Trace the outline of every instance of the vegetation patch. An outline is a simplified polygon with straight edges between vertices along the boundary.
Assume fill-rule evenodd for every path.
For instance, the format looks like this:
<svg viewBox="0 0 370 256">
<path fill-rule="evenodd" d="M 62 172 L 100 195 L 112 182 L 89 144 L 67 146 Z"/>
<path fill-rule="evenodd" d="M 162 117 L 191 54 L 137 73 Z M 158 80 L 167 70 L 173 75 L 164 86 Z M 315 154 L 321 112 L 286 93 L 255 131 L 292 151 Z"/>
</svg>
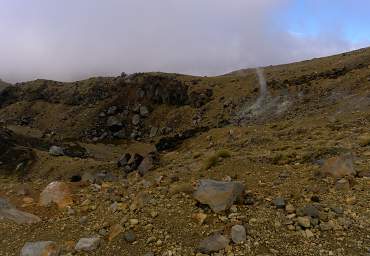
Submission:
<svg viewBox="0 0 370 256">
<path fill-rule="evenodd" d="M 210 168 L 215 166 L 223 159 L 231 157 L 231 153 L 229 151 L 225 150 L 220 150 L 205 160 L 203 167 L 204 171 L 205 170 L 211 169 Z"/>
</svg>

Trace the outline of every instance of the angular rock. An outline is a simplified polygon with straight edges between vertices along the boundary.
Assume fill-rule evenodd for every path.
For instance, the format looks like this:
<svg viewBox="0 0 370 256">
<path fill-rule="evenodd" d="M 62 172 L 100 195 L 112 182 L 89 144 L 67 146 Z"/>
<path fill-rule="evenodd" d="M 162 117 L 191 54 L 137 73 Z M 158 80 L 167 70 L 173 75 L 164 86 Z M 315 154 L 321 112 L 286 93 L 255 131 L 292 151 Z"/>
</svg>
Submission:
<svg viewBox="0 0 370 256">
<path fill-rule="evenodd" d="M 137 169 L 138 169 L 139 174 L 142 176 L 143 176 L 154 167 L 153 161 L 154 160 L 149 157 L 147 157 L 143 159 Z"/>
<path fill-rule="evenodd" d="M 240 182 L 226 182 L 204 179 L 200 181 L 196 190 L 193 194 L 194 198 L 201 203 L 209 205 L 214 212 L 220 212 L 229 209 L 233 205 L 234 201 L 242 195 L 244 191 L 244 185 Z"/>
<path fill-rule="evenodd" d="M 158 128 L 156 127 L 151 127 L 150 132 L 150 133 L 149 137 L 152 138 L 156 136 L 158 132 Z"/>
<path fill-rule="evenodd" d="M 76 245 L 75 248 L 76 251 L 81 251 L 90 252 L 95 250 L 99 247 L 101 239 L 98 237 L 93 237 L 91 238 L 81 238 Z"/>
<path fill-rule="evenodd" d="M 240 225 L 234 225 L 231 230 L 231 235 L 232 241 L 236 244 L 246 241 L 246 231 L 244 226 Z"/>
<path fill-rule="evenodd" d="M 204 253 L 209 254 L 207 253 L 217 252 L 225 248 L 229 245 L 229 239 L 228 239 L 222 235 L 218 234 L 214 234 L 201 241 L 197 249 L 198 252 Z"/>
<path fill-rule="evenodd" d="M 43 191 L 40 195 L 40 204 L 43 206 L 48 206 L 53 203 L 57 204 L 59 208 L 64 208 L 72 204 L 73 204 L 72 194 L 68 185 L 67 183 L 56 181 L 51 183 L 43 190 Z"/>
<path fill-rule="evenodd" d="M 62 148 L 58 146 L 51 146 L 49 150 L 49 154 L 53 156 L 63 156 L 64 154 L 63 148 Z"/>
<path fill-rule="evenodd" d="M 18 210 L 6 200 L 2 198 L 0 198 L 0 220 L 3 219 L 7 219 L 13 221 L 18 224 L 31 224 L 36 223 L 41 221 L 41 219 L 35 215 L 25 212 Z"/>
<path fill-rule="evenodd" d="M 58 256 L 60 253 L 60 249 L 55 242 L 49 241 L 41 241 L 37 242 L 27 242 L 23 247 L 20 254 L 22 256 Z"/>
<path fill-rule="evenodd" d="M 117 164 L 119 168 L 120 167 L 123 167 L 128 164 L 130 159 L 131 159 L 131 154 L 127 153 L 125 153 L 119 160 Z"/>
<path fill-rule="evenodd" d="M 348 176 L 354 176 L 356 175 L 356 171 L 354 170 L 352 156 L 350 155 L 344 155 L 342 156 L 338 156 L 327 159 L 324 163 L 321 169 L 321 173 L 325 176 L 330 176 L 334 178 L 342 178 Z"/>
</svg>

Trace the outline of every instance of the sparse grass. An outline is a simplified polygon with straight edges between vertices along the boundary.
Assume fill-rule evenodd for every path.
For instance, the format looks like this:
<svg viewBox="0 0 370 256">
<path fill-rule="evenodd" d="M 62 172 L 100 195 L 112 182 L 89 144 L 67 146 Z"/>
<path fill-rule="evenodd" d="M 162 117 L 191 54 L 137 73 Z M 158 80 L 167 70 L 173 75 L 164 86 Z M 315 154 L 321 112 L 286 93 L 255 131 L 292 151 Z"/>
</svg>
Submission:
<svg viewBox="0 0 370 256">
<path fill-rule="evenodd" d="M 225 150 L 220 150 L 208 158 L 204 161 L 203 169 L 206 170 L 210 169 L 212 167 L 216 166 L 220 161 L 222 159 L 231 157 L 231 155 L 229 151 Z"/>
</svg>

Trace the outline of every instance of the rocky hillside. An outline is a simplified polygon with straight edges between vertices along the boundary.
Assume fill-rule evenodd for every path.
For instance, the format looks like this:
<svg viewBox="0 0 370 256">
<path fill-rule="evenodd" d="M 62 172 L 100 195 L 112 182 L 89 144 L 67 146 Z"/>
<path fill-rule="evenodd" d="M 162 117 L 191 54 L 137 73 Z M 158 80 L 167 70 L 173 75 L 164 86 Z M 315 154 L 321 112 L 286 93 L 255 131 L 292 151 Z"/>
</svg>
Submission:
<svg viewBox="0 0 370 256">
<path fill-rule="evenodd" d="M 368 204 L 370 200 L 370 48 L 352 52 L 293 64 L 266 67 L 260 70 L 247 69 L 216 77 L 199 77 L 176 74 L 154 73 L 123 74 L 118 77 L 100 77 L 69 83 L 41 80 L 17 84 L 0 91 L 0 207 L 0 255 L 185 255 L 265 255 L 368 255 L 370 251 L 370 214 Z"/>
</svg>

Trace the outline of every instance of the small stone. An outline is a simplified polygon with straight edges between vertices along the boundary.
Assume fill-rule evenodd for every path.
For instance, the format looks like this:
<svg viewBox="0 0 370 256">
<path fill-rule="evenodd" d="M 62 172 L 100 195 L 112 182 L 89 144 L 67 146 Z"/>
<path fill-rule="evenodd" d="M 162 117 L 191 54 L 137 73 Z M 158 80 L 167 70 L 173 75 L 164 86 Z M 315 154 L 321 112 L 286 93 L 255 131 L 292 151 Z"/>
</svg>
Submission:
<svg viewBox="0 0 370 256">
<path fill-rule="evenodd" d="M 291 204 L 287 204 L 285 208 L 285 209 L 288 214 L 292 214 L 295 213 L 295 207 Z"/>
<path fill-rule="evenodd" d="M 86 224 L 88 221 L 88 217 L 86 216 L 82 216 L 79 220 L 80 224 Z"/>
<path fill-rule="evenodd" d="M 317 218 L 311 218 L 310 222 L 311 220 L 311 225 L 315 227 L 316 226 L 319 224 L 319 219 Z"/>
<path fill-rule="evenodd" d="M 64 151 L 63 148 L 56 146 L 51 146 L 49 150 L 49 154 L 53 156 L 62 156 L 64 155 Z"/>
<path fill-rule="evenodd" d="M 284 198 L 280 197 L 278 197 L 274 199 L 273 202 L 273 203 L 277 209 L 284 209 L 286 205 Z"/>
<path fill-rule="evenodd" d="M 320 214 L 320 211 L 313 205 L 310 204 L 304 207 L 305 208 L 300 209 L 300 211 L 303 215 L 301 216 L 307 216 L 315 218 L 318 218 Z M 298 213 L 297 215 L 299 215 Z"/>
<path fill-rule="evenodd" d="M 124 233 L 124 237 L 125 241 L 130 242 L 128 243 L 132 243 L 136 240 L 136 236 L 135 233 L 131 230 L 128 231 Z"/>
<path fill-rule="evenodd" d="M 311 224 L 310 217 L 304 216 L 306 217 L 298 217 L 297 220 L 298 223 L 301 227 L 308 228 L 312 225 Z"/>
<path fill-rule="evenodd" d="M 41 241 L 37 242 L 27 242 L 23 247 L 20 254 L 22 256 L 58 256 L 60 253 L 60 249 L 55 242 L 49 241 Z"/>
<path fill-rule="evenodd" d="M 152 243 L 156 241 L 156 237 L 152 236 L 147 239 L 147 244 L 148 244 Z"/>
<path fill-rule="evenodd" d="M 207 214 L 201 213 L 196 213 L 192 215 L 193 219 L 194 219 L 199 223 L 197 224 L 202 225 L 205 221 L 207 218 Z"/>
<path fill-rule="evenodd" d="M 237 207 L 238 206 L 234 205 L 230 207 L 230 212 L 235 213 L 237 213 L 238 209 L 237 211 Z"/>
<path fill-rule="evenodd" d="M 81 238 L 76 245 L 75 248 L 76 251 L 83 251 L 90 252 L 95 250 L 99 247 L 101 238 L 97 237 L 92 237 L 94 238 Z"/>
<path fill-rule="evenodd" d="M 140 106 L 140 107 L 139 111 L 141 116 L 145 117 L 149 115 L 149 111 L 147 107 L 145 106 Z"/>
<path fill-rule="evenodd" d="M 133 226 L 138 225 L 139 224 L 139 220 L 137 219 L 130 219 L 129 222 L 130 225 Z"/>
<path fill-rule="evenodd" d="M 119 224 L 115 224 L 117 225 L 113 225 L 110 230 L 108 240 L 111 241 L 117 237 L 119 235 L 120 235 L 123 230 L 123 227 Z"/>
<path fill-rule="evenodd" d="M 132 119 L 132 124 L 136 126 L 137 125 L 140 123 L 140 115 L 136 114 L 135 114 Z"/>
<path fill-rule="evenodd" d="M 198 252 L 205 253 L 207 254 L 213 252 L 217 252 L 221 250 L 226 248 L 229 244 L 229 240 L 225 237 L 224 236 L 219 234 L 215 234 L 208 237 L 202 241 L 200 243 L 197 249 Z"/>
<path fill-rule="evenodd" d="M 314 235 L 310 229 L 306 229 L 305 232 L 306 236 L 308 239 L 314 237 Z"/>
<path fill-rule="evenodd" d="M 335 183 L 335 186 L 336 190 L 345 191 L 351 190 L 350 189 L 350 185 L 348 180 L 344 178 L 343 178 L 339 180 Z"/>
<path fill-rule="evenodd" d="M 246 241 L 246 231 L 244 226 L 240 225 L 234 225 L 231 230 L 231 233 L 232 241 L 236 244 Z"/>
<path fill-rule="evenodd" d="M 325 222 L 321 222 L 319 226 L 320 230 L 323 231 L 328 231 L 332 229 L 332 227 L 329 223 Z"/>
</svg>

